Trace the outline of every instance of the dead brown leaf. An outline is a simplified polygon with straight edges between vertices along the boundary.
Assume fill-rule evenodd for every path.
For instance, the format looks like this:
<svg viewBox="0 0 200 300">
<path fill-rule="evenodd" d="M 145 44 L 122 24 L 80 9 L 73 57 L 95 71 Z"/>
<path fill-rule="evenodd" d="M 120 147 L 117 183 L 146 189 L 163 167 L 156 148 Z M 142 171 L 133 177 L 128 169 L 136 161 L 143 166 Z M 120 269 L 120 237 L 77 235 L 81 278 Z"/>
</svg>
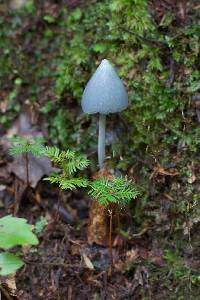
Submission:
<svg viewBox="0 0 200 300">
<path fill-rule="evenodd" d="M 155 178 L 159 175 L 164 176 L 175 176 L 179 174 L 180 173 L 176 170 L 178 169 L 173 168 L 167 169 L 167 170 L 160 166 L 160 164 L 157 164 L 157 166 L 155 166 L 153 171 L 150 177 L 150 179 Z"/>
<path fill-rule="evenodd" d="M 86 254 L 85 252 L 82 252 L 82 256 L 85 264 L 88 269 L 93 270 L 94 270 L 94 266 L 92 262 Z"/>
<path fill-rule="evenodd" d="M 29 171 L 29 183 L 32 188 L 35 188 L 40 180 L 44 175 L 50 175 L 51 173 L 56 171 L 56 169 L 51 166 L 51 162 L 49 158 L 45 157 L 35 157 L 30 153 L 28 153 L 29 165 L 28 163 Z M 9 167 L 9 171 L 14 174 L 21 180 L 25 183 L 27 182 L 27 176 L 26 174 L 25 159 L 21 156 L 17 157 L 16 157 L 12 163 L 10 163 Z"/>
<path fill-rule="evenodd" d="M 33 124 L 31 120 L 31 116 L 29 112 L 25 113 L 21 113 L 19 117 L 13 125 L 8 131 L 3 143 L 6 148 L 10 147 L 9 139 L 14 135 L 17 135 L 25 137 L 33 137 L 33 139 L 36 137 L 41 137 L 43 136 L 42 132 L 37 129 Z M 37 184 L 44 175 L 49 175 L 52 173 L 57 171 L 57 169 L 52 167 L 50 159 L 46 157 L 36 157 L 29 153 L 28 152 L 28 156 L 29 164 L 28 162 L 29 174 L 29 183 L 32 188 L 35 188 Z M 10 173 L 14 173 L 22 182 L 27 183 L 27 176 L 25 163 L 25 159 L 23 156 L 19 156 L 15 158 L 13 162 L 9 164 L 9 169 L 8 167 Z"/>
<path fill-rule="evenodd" d="M 191 184 L 195 182 L 196 181 L 195 168 L 193 160 L 190 165 L 189 163 L 188 166 L 188 170 L 190 171 L 191 175 L 187 178 L 187 182 Z"/>
<path fill-rule="evenodd" d="M 127 251 L 126 256 L 128 262 L 132 262 L 136 260 L 139 256 L 139 249 L 137 248 L 133 249 L 129 250 L 131 251 Z"/>
</svg>

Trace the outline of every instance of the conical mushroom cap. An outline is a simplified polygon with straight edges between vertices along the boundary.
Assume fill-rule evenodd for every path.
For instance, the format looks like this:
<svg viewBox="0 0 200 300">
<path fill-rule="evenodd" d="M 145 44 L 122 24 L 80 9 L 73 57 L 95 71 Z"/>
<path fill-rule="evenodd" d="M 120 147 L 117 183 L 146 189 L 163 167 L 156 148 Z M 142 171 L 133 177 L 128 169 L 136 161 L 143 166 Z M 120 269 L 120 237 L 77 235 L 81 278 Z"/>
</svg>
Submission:
<svg viewBox="0 0 200 300">
<path fill-rule="evenodd" d="M 104 59 L 99 66 L 87 84 L 83 93 L 81 105 L 84 112 L 86 113 L 93 114 L 97 113 L 106 114 L 112 113 L 119 112 L 127 108 L 128 104 L 128 96 L 125 88 L 122 82 L 116 72 L 112 66 L 108 61 L 109 60 Z"/>
</svg>

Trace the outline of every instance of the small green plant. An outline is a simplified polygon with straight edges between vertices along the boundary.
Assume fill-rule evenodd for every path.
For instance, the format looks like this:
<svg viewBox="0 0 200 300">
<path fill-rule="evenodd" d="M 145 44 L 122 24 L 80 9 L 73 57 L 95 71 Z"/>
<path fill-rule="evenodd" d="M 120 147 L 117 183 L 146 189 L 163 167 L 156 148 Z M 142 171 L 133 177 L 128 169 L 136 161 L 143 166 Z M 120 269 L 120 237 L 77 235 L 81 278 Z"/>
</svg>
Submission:
<svg viewBox="0 0 200 300">
<path fill-rule="evenodd" d="M 11 145 L 9 152 L 12 156 L 17 156 L 30 152 L 34 155 L 37 156 L 41 156 L 42 152 L 43 154 L 44 148 L 43 144 L 44 142 L 44 138 L 40 137 L 32 138 L 34 137 L 27 137 L 17 136 L 10 139 Z"/>
<path fill-rule="evenodd" d="M 115 204 L 121 207 L 127 206 L 131 200 L 137 197 L 139 193 L 135 186 L 133 182 L 129 180 L 129 181 L 122 177 L 113 177 L 109 178 L 103 176 L 93 181 L 90 185 L 91 189 L 89 193 L 94 199 L 98 199 L 99 203 L 104 206 L 108 206 L 112 204 Z"/>
<path fill-rule="evenodd" d="M 47 226 L 48 222 L 46 218 L 42 216 L 40 216 L 40 217 L 36 222 L 34 227 L 34 231 L 37 235 L 41 233 L 45 228 Z"/>
<path fill-rule="evenodd" d="M 9 152 L 12 156 L 16 156 L 23 155 L 25 162 L 26 174 L 26 178 L 27 188 L 29 185 L 29 159 L 28 154 L 30 151 L 33 155 L 37 156 L 41 156 L 42 153 L 44 148 L 43 145 L 44 140 L 42 137 L 38 137 L 34 139 L 31 137 L 25 137 L 17 136 L 10 139 L 11 145 Z"/>
<path fill-rule="evenodd" d="M 80 187 L 86 187 L 88 184 L 88 180 L 84 178 L 78 177 L 74 177 L 74 173 L 79 170 L 83 170 L 89 165 L 89 161 L 82 155 L 80 155 L 73 151 L 72 150 L 62 151 L 56 147 L 52 147 L 44 146 L 44 138 L 27 138 L 18 136 L 11 139 L 11 147 L 9 153 L 13 156 L 24 155 L 26 169 L 27 185 L 29 185 L 29 162 L 28 153 L 31 152 L 35 156 L 48 156 L 55 166 L 59 168 L 59 174 L 55 173 L 50 176 L 43 179 L 52 183 L 56 183 L 61 189 L 69 189 L 71 190 Z"/>
<path fill-rule="evenodd" d="M 165 250 L 165 254 L 164 257 L 167 264 L 175 279 L 183 281 L 181 280 L 189 279 L 189 278 L 191 274 L 191 270 L 186 264 L 186 262 L 183 257 L 179 256 L 178 253 L 175 253 L 169 250 Z"/>
<path fill-rule="evenodd" d="M 190 292 L 196 285 L 198 288 L 200 281 L 200 275 L 197 269 L 192 268 L 186 257 L 181 256 L 179 252 L 176 250 L 166 249 L 165 252 L 164 258 L 167 265 L 167 267 L 171 275 L 171 281 L 173 278 L 174 284 L 175 285 L 177 285 L 177 291 L 181 293 L 180 298 L 181 299 L 185 299 L 185 293 L 183 297 L 184 290 L 187 294 L 189 288 Z"/>
<path fill-rule="evenodd" d="M 45 178 L 44 180 L 49 181 L 52 183 L 56 183 L 62 189 L 67 190 L 65 189 L 69 189 L 71 190 L 76 188 L 87 187 L 88 183 L 88 180 L 84 178 L 80 177 L 74 177 L 74 173 L 79 170 L 81 171 L 85 169 L 89 164 L 89 160 L 88 160 L 82 155 L 80 155 L 75 152 L 71 150 L 64 151 L 60 151 L 57 147 L 46 147 L 44 151 L 43 150 L 43 154 L 50 158 L 51 160 L 61 171 L 59 174 L 53 174 L 50 176 Z"/>
<path fill-rule="evenodd" d="M 58 173 L 55 173 L 48 177 L 45 177 L 44 180 L 57 185 L 64 190 L 68 189 L 85 188 L 89 186 L 89 193 L 100 205 L 105 206 L 109 215 L 109 248 L 111 263 L 111 268 L 113 264 L 112 245 L 113 210 L 117 207 L 121 208 L 127 206 L 131 200 L 136 198 L 139 194 L 138 190 L 133 182 L 122 177 L 106 176 L 102 176 L 92 181 L 90 181 L 82 177 L 73 177 L 77 171 L 81 171 L 87 168 L 89 164 L 89 160 L 85 158 L 86 157 L 71 150 L 63 151 L 56 147 L 43 146 L 41 139 L 33 140 L 17 137 L 12 140 L 12 147 L 9 152 L 13 155 L 18 155 L 30 152 L 34 155 L 39 156 L 48 156 L 50 159 L 58 169 Z"/>
<path fill-rule="evenodd" d="M 89 193 L 93 198 L 93 199 L 98 201 L 100 205 L 105 206 L 109 215 L 109 249 L 111 264 L 111 271 L 113 266 L 112 242 L 112 238 L 113 216 L 114 211 L 117 208 L 122 208 L 128 205 L 131 200 L 136 198 L 140 194 L 134 182 L 126 180 L 126 178 L 120 177 L 107 176 L 103 176 L 93 181 L 90 185 L 90 189 Z"/>
<path fill-rule="evenodd" d="M 0 219 L 0 248 L 4 250 L 9 250 L 15 246 L 32 245 L 38 245 L 38 240 L 36 236 L 32 231 L 33 226 L 28 224 L 26 219 L 13 217 L 9 215 Z M 10 253 L 9 251 L 5 251 L 0 253 L 0 275 L 7 275 L 13 273 L 22 266 L 24 263 L 21 259 L 18 254 Z"/>
</svg>

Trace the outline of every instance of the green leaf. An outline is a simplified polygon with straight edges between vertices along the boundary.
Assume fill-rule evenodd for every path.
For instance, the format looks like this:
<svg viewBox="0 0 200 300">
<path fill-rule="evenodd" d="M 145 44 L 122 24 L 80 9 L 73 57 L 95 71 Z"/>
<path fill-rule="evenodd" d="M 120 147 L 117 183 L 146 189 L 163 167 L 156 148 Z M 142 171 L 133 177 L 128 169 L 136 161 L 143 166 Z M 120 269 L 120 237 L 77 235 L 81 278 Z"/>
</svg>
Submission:
<svg viewBox="0 0 200 300">
<path fill-rule="evenodd" d="M 82 15 L 82 10 L 81 12 L 80 8 L 76 8 L 78 9 L 75 9 L 72 15 L 73 19 L 77 21 L 80 20 L 80 19 Z"/>
<path fill-rule="evenodd" d="M 27 220 L 22 218 L 16 218 L 9 215 L 0 219 L 0 248 L 7 249 L 19 245 L 24 245 L 28 244 L 32 245 L 36 245 L 38 244 L 38 240 L 36 236 L 32 231 L 32 225 L 27 224 Z"/>
<path fill-rule="evenodd" d="M 40 217 L 35 224 L 34 231 L 36 234 L 40 234 L 44 229 L 45 227 L 48 223 L 47 219 L 45 217 L 41 216 Z"/>
<path fill-rule="evenodd" d="M 13 254 L 5 252 L 0 254 L 0 275 L 3 276 L 13 273 L 18 269 L 23 266 L 24 263 L 23 262 L 21 259 Z"/>
<path fill-rule="evenodd" d="M 44 20 L 49 23 L 50 23 L 50 24 L 55 22 L 55 17 L 50 15 L 46 15 L 45 17 L 44 15 Z"/>
<path fill-rule="evenodd" d="M 98 53 L 103 53 L 106 49 L 107 48 L 106 44 L 100 43 L 96 44 L 93 46 L 94 51 Z"/>
</svg>

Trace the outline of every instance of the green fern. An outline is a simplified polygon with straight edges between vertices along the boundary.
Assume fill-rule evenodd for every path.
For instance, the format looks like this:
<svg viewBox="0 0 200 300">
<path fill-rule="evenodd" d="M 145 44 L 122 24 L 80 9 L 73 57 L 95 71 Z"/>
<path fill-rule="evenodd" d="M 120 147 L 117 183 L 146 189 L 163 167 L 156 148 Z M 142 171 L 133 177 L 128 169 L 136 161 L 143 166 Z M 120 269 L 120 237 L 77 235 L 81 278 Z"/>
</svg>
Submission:
<svg viewBox="0 0 200 300">
<path fill-rule="evenodd" d="M 90 184 L 90 189 L 89 193 L 93 198 L 98 200 L 101 205 L 107 206 L 112 203 L 114 203 L 122 207 L 127 205 L 131 200 L 136 198 L 139 194 L 139 192 L 136 187 L 134 183 L 131 181 L 129 181 L 122 177 L 114 177 L 111 179 L 107 177 L 102 177 L 97 179 Z"/>
<path fill-rule="evenodd" d="M 9 151 L 10 155 L 14 156 L 18 156 L 23 154 L 26 153 L 30 152 L 35 156 L 41 156 L 44 150 L 44 145 L 43 147 L 44 139 L 45 138 L 39 137 L 34 138 L 30 137 L 25 137 L 17 136 L 10 139 L 11 145 L 11 147 Z"/>
<path fill-rule="evenodd" d="M 60 188 L 65 190 L 68 189 L 72 190 L 73 189 L 78 188 L 85 187 L 88 185 L 88 181 L 86 179 L 73 177 L 74 173 L 79 170 L 84 170 L 89 164 L 89 160 L 87 160 L 84 156 L 80 155 L 73 151 L 72 150 L 62 151 L 56 147 L 46 147 L 43 154 L 50 158 L 52 162 L 54 162 L 55 165 L 61 169 L 61 174 L 53 174 L 50 176 L 45 178 L 46 181 L 57 184 Z"/>
<path fill-rule="evenodd" d="M 74 173 L 79 170 L 84 170 L 89 164 L 89 160 L 87 160 L 84 156 L 80 155 L 75 152 L 71 150 L 64 151 L 60 151 L 57 147 L 46 147 L 44 154 L 50 158 L 55 164 L 63 170 L 65 174 L 70 176 Z"/>
<path fill-rule="evenodd" d="M 88 183 L 87 179 L 81 178 L 74 178 L 73 176 L 76 171 L 80 170 L 84 170 L 89 164 L 89 160 L 87 160 L 84 156 L 80 155 L 75 152 L 71 150 L 64 151 L 60 151 L 57 147 L 46 147 L 44 153 L 47 156 L 53 161 L 55 165 L 59 167 L 61 170 L 61 174 L 54 174 L 50 177 L 46 177 L 45 180 L 51 182 L 51 183 L 55 183 L 62 189 L 67 190 L 65 189 L 69 189 L 71 190 L 76 188 L 87 187 Z"/>
<path fill-rule="evenodd" d="M 86 187 L 88 184 L 88 180 L 83 178 L 79 178 L 73 177 L 74 173 L 78 171 L 78 170 L 82 171 L 89 165 L 89 161 L 83 156 L 79 154 L 72 150 L 62 151 L 56 147 L 48 147 L 43 145 L 44 139 L 40 138 L 26 138 L 18 136 L 11 139 L 12 146 L 9 152 L 12 156 L 16 156 L 21 155 L 25 153 L 31 152 L 35 156 L 45 156 L 49 157 L 56 167 L 60 169 L 60 174 L 53 174 L 50 176 L 45 178 L 44 180 L 57 184 L 61 189 L 69 189 L 71 190 L 77 188 Z"/>
<path fill-rule="evenodd" d="M 54 183 L 58 184 L 58 186 L 62 189 L 66 190 L 67 189 L 74 190 L 72 189 L 78 188 L 87 187 L 88 183 L 88 180 L 83 178 L 71 178 L 61 177 L 60 175 L 56 174 L 53 175 L 45 178 L 43 179 L 50 182 L 50 183 Z"/>
</svg>

